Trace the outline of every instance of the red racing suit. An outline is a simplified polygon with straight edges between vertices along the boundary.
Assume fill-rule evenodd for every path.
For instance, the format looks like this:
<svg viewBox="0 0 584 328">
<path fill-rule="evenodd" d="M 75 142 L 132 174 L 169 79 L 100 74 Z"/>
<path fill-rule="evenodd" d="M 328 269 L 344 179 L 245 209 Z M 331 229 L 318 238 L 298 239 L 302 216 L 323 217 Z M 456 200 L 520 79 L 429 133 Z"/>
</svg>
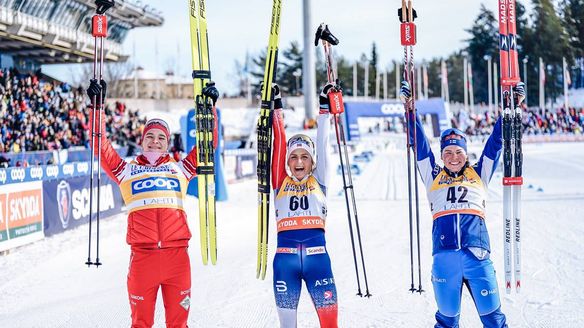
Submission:
<svg viewBox="0 0 584 328">
<path fill-rule="evenodd" d="M 167 327 L 186 327 L 190 307 L 191 283 L 190 261 L 187 251 L 188 244 L 191 234 L 187 222 L 187 216 L 183 206 L 189 181 L 196 175 L 197 161 L 196 147 L 182 160 L 177 162 L 167 154 L 162 155 L 155 163 L 149 163 L 145 156 L 141 155 L 131 162 L 126 162 L 120 157 L 106 138 L 102 136 L 101 164 L 108 176 L 119 185 L 128 212 L 127 233 L 126 240 L 132 250 L 127 281 L 128 294 L 132 312 L 132 327 L 151 327 L 154 322 L 154 312 L 158 288 L 162 288 Z"/>
</svg>

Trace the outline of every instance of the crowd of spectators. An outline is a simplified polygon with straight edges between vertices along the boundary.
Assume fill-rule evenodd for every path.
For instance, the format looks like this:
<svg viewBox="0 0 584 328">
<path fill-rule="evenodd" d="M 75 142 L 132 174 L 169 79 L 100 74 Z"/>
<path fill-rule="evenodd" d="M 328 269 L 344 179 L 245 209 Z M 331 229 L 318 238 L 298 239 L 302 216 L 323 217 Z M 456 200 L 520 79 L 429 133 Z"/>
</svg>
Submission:
<svg viewBox="0 0 584 328">
<path fill-rule="evenodd" d="M 532 108 L 525 108 L 522 115 L 523 135 L 543 135 L 566 134 L 576 134 L 580 135 L 584 133 L 584 108 L 569 108 L 567 112 L 565 108 L 559 108 L 555 110 Z M 483 113 L 468 114 L 464 111 L 460 111 L 453 117 L 452 122 L 453 126 L 463 130 L 468 136 L 485 136 L 490 134 L 498 116 L 495 111 L 486 111 Z"/>
<path fill-rule="evenodd" d="M 89 135 L 88 129 L 89 101 L 82 86 L 74 88 L 67 83 L 55 81 L 42 80 L 40 72 L 23 74 L 13 68 L 0 70 L 0 154 L 7 152 L 15 153 L 37 151 L 47 151 L 65 149 L 73 147 L 88 147 Z M 126 110 L 125 104 L 117 102 L 112 103 L 106 102 L 105 112 L 106 120 L 106 132 L 109 138 L 113 143 L 134 149 L 139 138 L 144 121 L 140 119 L 138 111 Z"/>
</svg>

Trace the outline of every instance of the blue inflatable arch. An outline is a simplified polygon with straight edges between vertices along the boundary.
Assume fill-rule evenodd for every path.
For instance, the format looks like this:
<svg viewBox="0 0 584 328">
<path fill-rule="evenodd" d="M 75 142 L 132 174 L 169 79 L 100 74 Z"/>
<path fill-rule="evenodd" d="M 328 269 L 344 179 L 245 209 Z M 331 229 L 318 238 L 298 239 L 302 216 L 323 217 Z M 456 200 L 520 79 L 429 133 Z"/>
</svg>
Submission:
<svg viewBox="0 0 584 328">
<path fill-rule="evenodd" d="M 386 100 L 384 101 L 347 101 L 344 103 L 345 109 L 345 129 L 348 136 L 347 140 L 355 141 L 360 139 L 358 120 L 361 117 L 403 117 L 404 113 L 404 109 L 403 105 L 400 101 L 392 100 Z M 432 115 L 433 123 L 434 136 L 439 136 L 441 131 L 450 127 L 450 123 L 445 104 L 442 98 L 432 98 L 425 100 L 420 100 L 416 101 L 416 107 L 419 115 Z"/>
</svg>

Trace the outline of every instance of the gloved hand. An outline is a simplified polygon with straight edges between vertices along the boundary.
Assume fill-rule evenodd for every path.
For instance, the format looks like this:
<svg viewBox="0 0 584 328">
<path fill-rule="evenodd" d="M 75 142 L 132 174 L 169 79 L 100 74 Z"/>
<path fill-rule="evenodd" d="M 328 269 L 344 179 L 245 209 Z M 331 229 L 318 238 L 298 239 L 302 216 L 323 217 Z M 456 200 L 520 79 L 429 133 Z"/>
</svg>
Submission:
<svg viewBox="0 0 584 328">
<path fill-rule="evenodd" d="M 280 88 L 277 83 L 272 83 L 272 91 L 271 95 L 274 102 L 274 109 L 281 109 L 283 106 Z M 263 82 L 261 82 L 260 86 L 260 90 L 263 90 Z"/>
<path fill-rule="evenodd" d="M 401 101 L 405 104 L 409 102 L 411 99 L 411 89 L 410 85 L 407 81 L 403 81 L 401 82 L 400 93 L 400 97 Z"/>
<path fill-rule="evenodd" d="M 206 83 L 206 88 L 203 88 L 202 93 L 203 95 L 208 97 L 212 99 L 213 105 L 215 105 L 217 100 L 219 97 L 219 92 L 217 88 L 215 87 L 215 83 L 211 81 L 212 82 Z"/>
<path fill-rule="evenodd" d="M 520 106 L 523 102 L 525 100 L 526 96 L 525 84 L 522 82 L 518 82 L 516 86 L 514 87 L 513 88 L 513 93 L 515 97 L 515 104 L 516 106 Z"/>
<path fill-rule="evenodd" d="M 96 101 L 96 105 L 99 106 L 103 103 L 106 97 L 107 89 L 107 84 L 102 78 L 99 82 L 95 79 L 91 79 L 90 84 L 87 90 L 87 94 L 92 102 L 95 96 Z M 101 92 L 101 99 L 99 96 Z"/>
<path fill-rule="evenodd" d="M 319 103 L 320 113 L 322 114 L 326 113 L 330 113 L 330 102 L 328 96 L 328 95 L 331 91 L 335 92 L 341 90 L 340 86 L 334 83 L 330 82 L 329 82 L 322 88 L 320 93 L 319 96 Z"/>
</svg>

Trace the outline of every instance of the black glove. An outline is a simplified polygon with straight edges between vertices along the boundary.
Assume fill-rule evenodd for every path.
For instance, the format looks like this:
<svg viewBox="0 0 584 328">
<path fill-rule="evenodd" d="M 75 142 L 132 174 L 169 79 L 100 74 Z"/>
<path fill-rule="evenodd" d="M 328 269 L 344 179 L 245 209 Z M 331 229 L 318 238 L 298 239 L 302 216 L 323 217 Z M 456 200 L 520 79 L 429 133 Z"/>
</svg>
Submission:
<svg viewBox="0 0 584 328">
<path fill-rule="evenodd" d="M 272 98 L 274 102 L 274 109 L 279 109 L 283 108 L 283 105 L 281 95 L 280 88 L 277 83 L 272 83 Z M 260 90 L 263 90 L 263 82 L 261 82 L 260 86 Z"/>
<path fill-rule="evenodd" d="M 525 84 L 522 82 L 518 82 L 516 86 L 514 88 L 513 86 L 513 91 L 515 98 L 515 104 L 516 106 L 520 106 L 526 97 L 526 95 Z"/>
<path fill-rule="evenodd" d="M 219 97 L 219 92 L 217 88 L 215 87 L 215 83 L 211 81 L 212 82 L 206 83 L 206 88 L 203 88 L 202 93 L 203 95 L 208 97 L 212 99 L 213 103 L 213 105 L 215 105 L 217 100 Z"/>
<path fill-rule="evenodd" d="M 411 88 L 408 82 L 407 81 L 403 81 L 401 82 L 400 93 L 400 97 L 401 101 L 405 104 L 410 101 L 411 97 Z"/>
<path fill-rule="evenodd" d="M 103 103 L 106 97 L 107 89 L 107 84 L 102 78 L 99 82 L 95 79 L 91 79 L 90 84 L 87 90 L 87 94 L 91 100 L 92 102 L 95 96 L 96 101 L 96 105 L 99 106 Z M 101 99 L 99 96 L 101 93 Z"/>
<path fill-rule="evenodd" d="M 337 92 L 341 90 L 340 86 L 334 83 L 330 82 L 329 82 L 322 88 L 320 93 L 319 96 L 319 103 L 320 113 L 330 113 L 330 102 L 328 96 L 329 92 L 334 91 L 332 92 Z"/>
</svg>

